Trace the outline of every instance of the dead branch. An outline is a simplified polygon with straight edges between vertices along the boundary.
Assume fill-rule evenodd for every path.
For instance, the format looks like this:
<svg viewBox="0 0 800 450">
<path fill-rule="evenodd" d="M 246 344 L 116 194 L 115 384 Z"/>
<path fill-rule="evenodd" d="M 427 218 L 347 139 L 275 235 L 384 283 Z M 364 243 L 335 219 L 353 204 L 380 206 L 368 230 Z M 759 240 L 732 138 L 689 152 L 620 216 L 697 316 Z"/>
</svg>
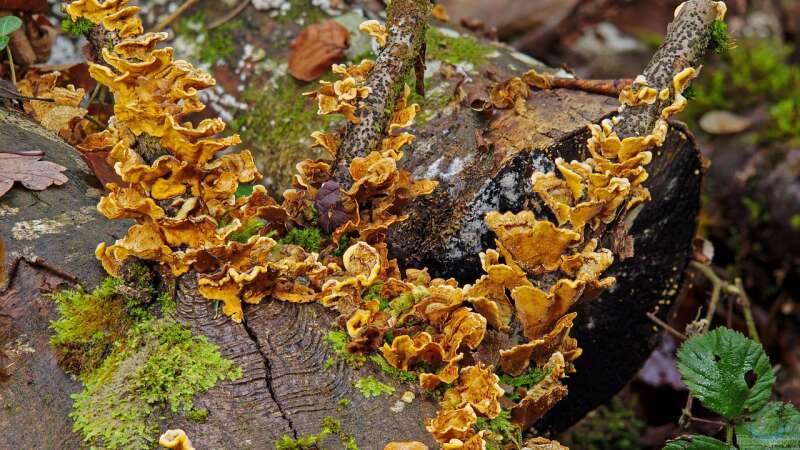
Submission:
<svg viewBox="0 0 800 450">
<path fill-rule="evenodd" d="M 379 142 L 393 110 L 392 106 L 399 95 L 402 95 L 403 86 L 409 74 L 414 70 L 420 55 L 420 51 L 423 47 L 427 22 L 431 7 L 430 0 L 395 0 L 388 7 L 386 28 L 388 35 L 386 44 L 379 53 L 374 68 L 370 71 L 366 86 L 372 90 L 357 113 L 359 120 L 359 124 L 348 124 L 345 134 L 336 156 L 333 174 L 342 189 L 348 189 L 352 181 L 349 172 L 350 164 L 354 158 L 368 154 Z"/>
<path fill-rule="evenodd" d="M 653 104 L 633 107 L 622 107 L 620 115 L 621 122 L 614 129 L 621 139 L 634 136 L 644 136 L 650 133 L 665 107 L 674 101 L 675 95 L 673 84 L 674 76 L 689 67 L 698 68 L 710 42 L 712 25 L 719 15 L 719 8 L 724 8 L 724 3 L 710 0 L 689 0 L 680 5 L 675 19 L 668 27 L 667 36 L 642 73 L 648 85 L 659 92 L 665 88 L 670 90 L 670 95 L 666 100 L 657 99 Z"/>
</svg>

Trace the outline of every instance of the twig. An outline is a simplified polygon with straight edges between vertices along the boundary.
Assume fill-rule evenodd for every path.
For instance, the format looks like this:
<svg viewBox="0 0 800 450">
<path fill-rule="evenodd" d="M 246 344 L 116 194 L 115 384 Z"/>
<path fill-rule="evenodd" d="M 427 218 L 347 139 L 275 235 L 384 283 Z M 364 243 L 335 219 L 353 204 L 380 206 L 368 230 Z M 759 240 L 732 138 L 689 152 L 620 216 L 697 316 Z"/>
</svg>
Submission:
<svg viewBox="0 0 800 450">
<path fill-rule="evenodd" d="M 250 4 L 252 0 L 243 0 L 232 10 L 224 16 L 214 21 L 205 28 L 209 31 L 219 27 L 233 19 L 241 13 Z"/>
<path fill-rule="evenodd" d="M 35 267 L 39 267 L 45 269 L 66 280 L 74 284 L 79 283 L 79 278 L 51 264 L 43 258 L 36 256 L 27 257 L 22 255 L 17 255 L 14 258 L 9 268 L 4 284 L 0 285 L 0 293 L 4 293 L 10 288 L 17 271 L 21 262 L 24 261 L 30 265 Z"/>
<path fill-rule="evenodd" d="M 742 307 L 750 338 L 757 342 L 761 343 L 756 325 L 752 313 L 751 305 L 748 297 L 743 285 L 741 278 L 737 277 L 735 280 L 735 286 L 738 291 L 739 301 Z"/>
<path fill-rule="evenodd" d="M 618 97 L 622 90 L 632 85 L 633 79 L 586 79 L 564 78 L 553 78 L 550 82 L 550 88 L 554 89 L 558 88 L 576 90 L 614 97 Z"/>
<path fill-rule="evenodd" d="M 712 292 L 705 318 L 706 320 L 706 327 L 709 327 L 715 314 L 724 282 L 713 270 L 710 266 L 701 263 L 697 261 L 693 261 L 690 263 L 691 267 L 701 272 L 712 284 Z"/>
<path fill-rule="evenodd" d="M 104 124 L 99 120 L 93 116 L 88 114 L 83 117 L 83 118 L 91 122 L 99 127 L 104 130 L 108 127 Z"/>
<path fill-rule="evenodd" d="M 6 48 L 10 68 L 11 76 L 11 80 L 14 85 L 16 85 L 16 76 L 13 58 L 12 53 L 10 49 L 10 45 L 7 45 Z"/>
<path fill-rule="evenodd" d="M 646 315 L 649 319 L 661 327 L 674 336 L 682 340 L 687 340 L 688 338 L 687 336 L 665 322 L 659 318 L 651 312 L 646 313 Z"/>
<path fill-rule="evenodd" d="M 430 0 L 393 0 L 388 7 L 386 26 L 388 34 L 386 45 L 382 48 L 368 77 L 366 85 L 371 92 L 357 111 L 359 123 L 348 125 L 336 156 L 333 174 L 341 189 L 347 190 L 353 182 L 348 169 L 354 158 L 366 155 L 377 146 L 392 114 L 392 106 L 398 95 L 402 95 L 402 88 L 407 76 L 414 70 L 425 36 L 427 20 L 431 7 Z"/>
<path fill-rule="evenodd" d="M 651 105 L 642 105 L 634 107 L 623 107 L 619 116 L 620 122 L 614 129 L 620 138 L 647 135 L 651 133 L 664 108 L 674 102 L 675 94 L 673 84 L 674 76 L 689 67 L 698 67 L 707 49 L 711 36 L 711 26 L 718 16 L 717 2 L 710 0 L 690 0 L 682 4 L 679 14 L 668 27 L 668 32 L 662 44 L 652 58 L 642 74 L 650 87 L 654 88 L 659 92 L 663 89 L 669 89 L 670 95 L 665 99 L 659 99 Z"/>
<path fill-rule="evenodd" d="M 182 14 L 200 0 L 187 0 L 172 13 L 165 18 L 154 27 L 152 31 L 154 32 L 158 32 L 162 30 L 168 26 Z"/>
</svg>

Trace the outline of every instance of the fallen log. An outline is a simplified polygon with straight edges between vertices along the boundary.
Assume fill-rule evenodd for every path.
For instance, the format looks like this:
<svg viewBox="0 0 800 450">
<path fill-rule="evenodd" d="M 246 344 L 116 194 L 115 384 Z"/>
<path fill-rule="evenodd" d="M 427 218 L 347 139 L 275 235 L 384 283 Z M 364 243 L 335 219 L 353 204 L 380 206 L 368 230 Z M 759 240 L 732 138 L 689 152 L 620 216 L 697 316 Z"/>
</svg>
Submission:
<svg viewBox="0 0 800 450">
<path fill-rule="evenodd" d="M 555 158 L 586 159 L 587 123 L 598 123 L 618 108 L 614 99 L 571 90 L 534 91 L 522 110 L 474 111 L 461 96 L 462 90 L 485 89 L 494 81 L 531 67 L 544 68 L 505 49 L 479 72 L 468 76 L 439 77 L 437 88 L 453 92 L 455 99 L 415 131 L 418 137 L 402 164 L 417 177 L 437 179 L 441 184 L 434 194 L 411 205 L 411 219 L 390 232 L 391 253 L 406 267 L 428 266 L 435 276 L 453 276 L 466 283 L 476 278 L 478 252 L 492 246 L 492 238 L 481 217 L 488 211 L 542 210 L 541 201 L 531 193 L 529 180 L 533 170 L 551 171 Z M 296 437 L 316 433 L 323 418 L 334 414 L 363 448 L 380 448 L 390 439 L 416 440 L 434 445 L 422 422 L 433 415 L 437 405 L 415 387 L 386 378 L 371 362 L 357 370 L 337 360 L 331 370 L 322 370 L 333 353 L 323 339 L 334 317 L 317 305 L 296 305 L 270 301 L 245 306 L 244 323 L 236 324 L 215 314 L 210 303 L 197 294 L 193 279 L 183 278 L 178 282 L 176 319 L 220 346 L 221 352 L 244 370 L 242 380 L 221 383 L 195 400 L 210 412 L 203 424 L 176 418 L 164 427 L 183 427 L 200 448 L 253 448 L 285 436 Z M 628 257 L 615 263 L 607 274 L 618 278 L 616 287 L 580 307 L 574 333 L 585 350 L 569 383 L 571 394 L 536 427 L 556 431 L 565 428 L 618 391 L 636 371 L 657 342 L 657 332 L 644 314 L 654 310 L 663 317 L 672 301 L 688 258 L 699 204 L 701 162 L 689 132 L 676 123 L 649 166 L 650 178 L 646 184 L 655 198 L 636 215 L 611 224 L 601 243 Z M 0 145 L 18 150 L 44 150 L 48 159 L 68 167 L 69 184 L 36 194 L 16 188 L 0 201 L 0 230 L 9 254 L 40 258 L 75 275 L 81 284 L 91 288 L 104 276 L 92 253 L 98 241 L 111 241 L 123 235 L 129 223 L 103 220 L 93 209 L 102 191 L 74 150 L 15 112 L 3 111 Z M 47 447 L 53 437 L 35 432 L 36 418 L 45 413 L 53 417 L 60 430 L 69 430 L 68 396 L 78 385 L 66 381 L 47 392 L 59 401 L 27 410 L 19 407 L 22 396 L 5 395 L 20 391 L 17 382 L 0 381 L 2 396 L 13 400 L 18 415 L 13 423 L 33 425 L 0 430 L 24 436 L 19 445 Z M 28 381 L 39 382 L 53 376 L 70 379 L 52 364 L 54 357 L 42 348 L 26 359 Z M 3 294 L 2 313 L 21 304 L 20 299 L 37 299 L 29 305 L 48 304 L 42 294 L 29 286 L 24 297 L 13 286 L 23 286 L 23 269 L 10 278 Z M 368 373 L 397 388 L 396 395 L 369 400 L 354 391 L 353 381 Z M 38 327 L 14 331 L 1 344 L 6 345 L 25 332 L 45 344 L 49 330 L 42 324 L 53 318 L 50 310 Z M 404 406 L 398 397 L 406 390 L 414 391 L 418 400 Z M 64 431 L 59 437 L 77 443 L 77 437 Z M 351 400 L 349 408 L 340 409 L 340 399 Z M 13 422 L 0 416 L 2 427 Z M 503 336 L 493 336 L 498 346 Z"/>
</svg>

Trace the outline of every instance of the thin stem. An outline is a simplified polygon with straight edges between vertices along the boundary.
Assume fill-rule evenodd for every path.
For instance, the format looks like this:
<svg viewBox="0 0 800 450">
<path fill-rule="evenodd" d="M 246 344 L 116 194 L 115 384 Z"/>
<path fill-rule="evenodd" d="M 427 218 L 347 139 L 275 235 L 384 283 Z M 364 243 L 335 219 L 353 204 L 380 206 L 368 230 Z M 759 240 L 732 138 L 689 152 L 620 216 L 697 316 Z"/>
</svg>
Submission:
<svg viewBox="0 0 800 450">
<path fill-rule="evenodd" d="M 107 128 L 106 124 L 104 124 L 99 120 L 93 116 L 88 114 L 84 116 L 84 119 L 88 120 L 99 127 L 103 130 Z"/>
<path fill-rule="evenodd" d="M 648 312 L 646 315 L 649 319 L 658 325 L 674 336 L 682 340 L 688 340 L 687 336 L 674 328 L 659 318 L 654 314 L 652 312 Z"/>
<path fill-rule="evenodd" d="M 17 81 L 16 80 L 16 76 L 13 58 L 12 53 L 10 49 L 10 45 L 9 44 L 6 48 L 10 68 L 11 76 L 11 80 L 14 85 L 16 85 Z"/>
<path fill-rule="evenodd" d="M 182 14 L 192 6 L 200 0 L 187 0 L 172 13 L 165 18 L 160 22 L 153 28 L 153 32 L 158 32 L 164 29 L 168 26 Z"/>
<path fill-rule="evenodd" d="M 723 285 L 726 284 L 713 270 L 710 266 L 694 261 L 690 262 L 691 267 L 701 272 L 712 284 L 712 293 L 705 319 L 706 319 L 707 323 L 706 327 L 709 327 L 716 311 Z"/>
<path fill-rule="evenodd" d="M 219 19 L 211 23 L 207 26 L 207 30 L 212 30 L 219 27 L 233 19 L 241 13 L 251 2 L 251 0 L 243 0 L 240 4 L 235 7 L 232 11 Z"/>
<path fill-rule="evenodd" d="M 726 442 L 728 445 L 732 445 L 733 441 L 733 428 L 731 424 L 726 424 L 725 432 L 726 436 Z"/>
<path fill-rule="evenodd" d="M 740 302 L 741 303 L 750 338 L 757 342 L 761 343 L 756 325 L 753 316 L 750 302 L 742 282 L 741 278 L 737 277 L 735 280 L 735 285 L 738 291 Z"/>
<path fill-rule="evenodd" d="M 32 96 L 26 96 L 0 86 L 0 90 L 4 91 L 12 96 L 16 99 L 33 100 L 47 102 L 55 102 L 55 100 L 51 98 L 44 98 Z"/>
</svg>

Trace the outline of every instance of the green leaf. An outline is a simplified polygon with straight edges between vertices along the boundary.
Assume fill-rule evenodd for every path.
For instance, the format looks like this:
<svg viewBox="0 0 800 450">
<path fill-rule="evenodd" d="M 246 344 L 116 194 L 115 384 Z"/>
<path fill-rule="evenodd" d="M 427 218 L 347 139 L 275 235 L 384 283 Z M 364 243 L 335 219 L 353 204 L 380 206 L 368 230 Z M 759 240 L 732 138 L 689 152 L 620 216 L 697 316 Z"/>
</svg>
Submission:
<svg viewBox="0 0 800 450">
<path fill-rule="evenodd" d="M 10 39 L 9 36 L 4 35 L 0 35 L 0 50 L 4 50 L 6 47 Z"/>
<path fill-rule="evenodd" d="M 711 437 L 699 435 L 691 435 L 667 443 L 663 449 L 664 450 L 735 450 L 735 447 L 727 445 L 727 444 Z"/>
<path fill-rule="evenodd" d="M 5 16 L 0 18 L 0 36 L 5 36 L 9 35 L 20 28 L 22 24 L 22 20 L 15 16 Z"/>
<path fill-rule="evenodd" d="M 770 449 L 795 449 L 800 448 L 800 412 L 791 404 L 779 402 L 770 402 L 762 409 L 754 414 L 751 421 L 741 424 L 736 427 L 737 442 L 741 450 Z"/>
<path fill-rule="evenodd" d="M 678 368 L 692 394 L 702 402 L 705 407 L 730 419 L 736 418 L 743 413 L 751 413 L 759 410 L 768 402 L 775 379 L 769 360 L 761 345 L 733 330 L 725 328 L 718 328 L 712 331 L 691 338 L 682 345 L 677 354 Z"/>
</svg>

